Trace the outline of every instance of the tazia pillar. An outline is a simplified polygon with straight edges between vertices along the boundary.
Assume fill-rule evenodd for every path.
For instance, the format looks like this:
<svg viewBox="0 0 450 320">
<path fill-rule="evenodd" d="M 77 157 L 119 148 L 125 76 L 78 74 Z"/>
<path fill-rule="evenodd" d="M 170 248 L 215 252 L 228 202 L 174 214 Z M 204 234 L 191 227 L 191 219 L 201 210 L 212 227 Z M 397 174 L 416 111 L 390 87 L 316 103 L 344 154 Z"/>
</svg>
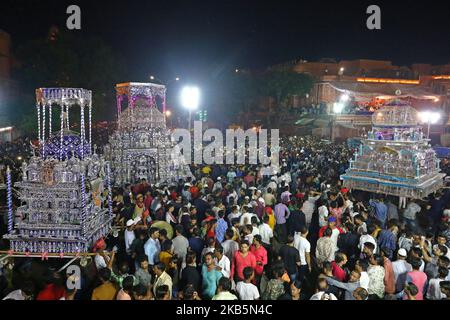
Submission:
<svg viewBox="0 0 450 320">
<path fill-rule="evenodd" d="M 11 171 L 8 165 L 7 170 L 7 198 L 8 214 L 8 218 L 7 227 L 8 233 L 12 233 L 13 229 L 13 211 L 12 196 L 11 177 Z"/>
</svg>

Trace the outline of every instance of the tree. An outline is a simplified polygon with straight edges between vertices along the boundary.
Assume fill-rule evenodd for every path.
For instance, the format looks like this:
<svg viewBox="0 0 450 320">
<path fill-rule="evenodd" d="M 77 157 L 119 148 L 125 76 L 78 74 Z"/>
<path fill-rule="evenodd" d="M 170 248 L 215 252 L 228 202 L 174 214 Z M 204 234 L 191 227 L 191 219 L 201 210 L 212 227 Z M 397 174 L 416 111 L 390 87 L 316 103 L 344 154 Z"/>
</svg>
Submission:
<svg viewBox="0 0 450 320">
<path fill-rule="evenodd" d="M 17 49 L 18 68 L 14 70 L 14 77 L 19 80 L 22 89 L 26 94 L 19 102 L 23 105 L 20 109 L 24 114 L 28 114 L 34 104 L 34 98 L 32 94 L 37 87 L 82 87 L 93 91 L 93 120 L 99 120 L 114 119 L 115 105 L 114 85 L 124 79 L 125 66 L 112 50 L 100 39 L 93 36 L 82 36 L 68 32 L 59 34 L 56 40 L 42 39 L 33 40 L 21 46 Z"/>
<path fill-rule="evenodd" d="M 280 69 L 278 70 L 270 70 L 263 75 L 262 87 L 263 95 L 267 97 L 271 97 L 275 103 L 276 110 L 274 110 L 270 104 L 267 117 L 268 123 L 268 127 L 271 127 L 272 122 L 272 118 L 275 113 L 279 114 L 281 112 L 285 111 L 290 98 L 295 95 L 304 95 L 310 92 L 313 84 L 313 80 L 309 75 L 298 73 L 294 71 L 285 69 Z"/>
</svg>

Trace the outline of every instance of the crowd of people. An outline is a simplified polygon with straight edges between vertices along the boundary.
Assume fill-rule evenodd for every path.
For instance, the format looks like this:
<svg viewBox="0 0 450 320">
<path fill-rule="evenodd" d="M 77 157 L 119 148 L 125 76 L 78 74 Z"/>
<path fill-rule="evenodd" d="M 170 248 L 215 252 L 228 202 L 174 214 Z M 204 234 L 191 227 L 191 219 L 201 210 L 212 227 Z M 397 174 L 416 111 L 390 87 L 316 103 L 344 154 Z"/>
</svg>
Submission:
<svg viewBox="0 0 450 320">
<path fill-rule="evenodd" d="M 13 270 L 2 270 L 0 298 L 16 300 L 34 299 L 41 300 L 75 299 L 110 300 L 370 300 L 433 300 L 450 299 L 450 228 L 450 189 L 443 189 L 423 201 L 409 199 L 405 208 L 398 203 L 398 198 L 349 190 L 341 185 L 340 174 L 345 173 L 352 151 L 344 144 L 335 144 L 309 136 L 284 138 L 281 142 L 281 171 L 272 176 L 263 175 L 257 165 L 204 165 L 192 167 L 193 177 L 166 185 L 146 181 L 114 188 L 113 195 L 114 227 L 119 231 L 97 242 L 93 249 L 95 255 L 90 263 L 82 263 L 80 277 L 72 280 L 81 282 L 80 288 L 67 287 L 66 274 L 47 267 L 37 281 L 31 277 L 31 262 L 26 259 L 17 262 Z"/>
</svg>

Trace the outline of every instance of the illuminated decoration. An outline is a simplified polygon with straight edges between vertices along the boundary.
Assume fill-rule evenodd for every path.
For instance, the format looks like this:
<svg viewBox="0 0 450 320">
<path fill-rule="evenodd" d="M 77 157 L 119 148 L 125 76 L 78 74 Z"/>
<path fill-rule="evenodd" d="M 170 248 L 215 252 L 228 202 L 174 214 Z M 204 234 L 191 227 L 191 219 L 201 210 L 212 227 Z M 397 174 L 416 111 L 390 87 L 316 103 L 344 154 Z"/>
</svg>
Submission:
<svg viewBox="0 0 450 320">
<path fill-rule="evenodd" d="M 392 105 L 383 107 L 372 115 L 372 130 L 367 134 L 367 138 L 362 140 L 362 143 L 350 163 L 350 167 L 341 177 L 344 186 L 348 188 L 408 198 L 421 199 L 443 187 L 443 179 L 446 174 L 440 173 L 439 160 L 424 135 L 419 120 L 419 114 L 415 109 L 407 105 Z"/>
<path fill-rule="evenodd" d="M 416 85 L 420 84 L 420 81 L 418 80 L 397 79 L 382 78 L 356 78 L 357 82 L 361 82 L 378 83 L 384 83 L 403 84 L 412 84 Z"/>
<path fill-rule="evenodd" d="M 10 131 L 14 128 L 12 127 L 2 127 L 4 128 L 0 128 L 0 133 L 8 131 Z"/>
<path fill-rule="evenodd" d="M 156 106 L 159 101 L 162 105 L 162 112 L 166 112 L 166 87 L 163 85 L 151 83 L 144 83 L 130 82 L 128 83 L 121 83 L 116 85 L 117 109 L 119 118 L 122 111 L 122 105 L 127 97 L 127 108 L 134 108 L 139 105 L 140 100 L 145 100 L 144 104 Z"/>
<path fill-rule="evenodd" d="M 7 170 L 7 198 L 8 214 L 8 218 L 7 229 L 9 233 L 12 232 L 13 228 L 13 208 L 12 199 L 11 180 L 11 171 L 8 165 Z"/>
<path fill-rule="evenodd" d="M 41 88 L 36 91 L 36 105 L 38 112 L 38 123 L 41 127 L 39 134 L 40 146 L 40 154 L 32 156 L 29 164 L 22 162 L 22 180 L 14 184 L 17 190 L 21 205 L 17 208 L 15 228 L 8 226 L 8 233 L 3 237 L 10 241 L 11 252 L 43 254 L 54 253 L 63 254 L 90 251 L 91 246 L 100 238 L 108 234 L 112 219 L 107 208 L 102 207 L 102 201 L 96 201 L 95 194 L 102 195 L 105 176 L 105 161 L 99 156 L 91 151 L 90 144 L 85 139 L 85 127 L 82 120 L 80 135 L 68 129 L 68 112 L 74 108 L 80 108 L 83 115 L 83 110 L 91 106 L 91 91 L 83 89 L 63 88 Z M 56 133 L 50 128 L 52 123 L 50 105 L 56 110 L 60 110 L 61 128 Z M 44 120 L 47 108 L 49 121 Z M 47 124 L 49 136 L 45 136 Z"/>
<path fill-rule="evenodd" d="M 167 128 L 165 112 L 158 110 L 156 96 L 165 104 L 165 86 L 149 83 L 123 83 L 116 86 L 117 93 L 118 119 L 118 129 L 109 137 L 109 143 L 104 149 L 105 156 L 111 165 L 111 181 L 116 185 L 121 185 L 125 183 L 135 183 L 145 178 L 150 183 L 174 182 L 192 175 L 189 168 L 184 162 L 184 157 L 180 154 L 171 138 L 170 132 Z M 129 101 L 126 109 L 122 110 L 122 104 L 125 100 Z"/>
<path fill-rule="evenodd" d="M 450 75 L 441 75 L 437 76 L 433 76 L 432 78 L 435 80 L 450 80 Z"/>
</svg>

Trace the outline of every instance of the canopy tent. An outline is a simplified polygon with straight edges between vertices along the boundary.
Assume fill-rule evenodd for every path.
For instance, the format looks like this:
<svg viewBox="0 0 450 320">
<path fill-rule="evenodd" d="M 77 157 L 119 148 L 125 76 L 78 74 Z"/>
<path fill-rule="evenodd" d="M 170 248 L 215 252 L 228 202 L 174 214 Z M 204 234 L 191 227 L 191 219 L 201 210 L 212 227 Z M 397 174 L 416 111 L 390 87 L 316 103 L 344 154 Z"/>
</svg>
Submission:
<svg viewBox="0 0 450 320">
<path fill-rule="evenodd" d="M 355 100 L 360 101 L 369 101 L 375 96 L 385 99 L 398 98 L 404 98 L 408 97 L 416 99 L 435 99 L 441 96 L 416 85 L 391 83 L 372 83 L 337 81 L 331 81 L 329 83 L 331 87 L 338 91 L 349 94 L 355 97 Z"/>
</svg>

